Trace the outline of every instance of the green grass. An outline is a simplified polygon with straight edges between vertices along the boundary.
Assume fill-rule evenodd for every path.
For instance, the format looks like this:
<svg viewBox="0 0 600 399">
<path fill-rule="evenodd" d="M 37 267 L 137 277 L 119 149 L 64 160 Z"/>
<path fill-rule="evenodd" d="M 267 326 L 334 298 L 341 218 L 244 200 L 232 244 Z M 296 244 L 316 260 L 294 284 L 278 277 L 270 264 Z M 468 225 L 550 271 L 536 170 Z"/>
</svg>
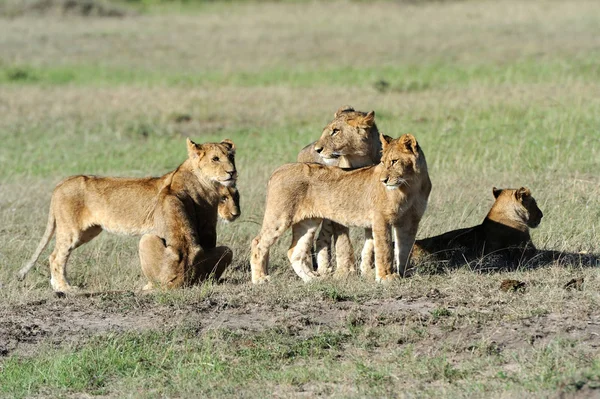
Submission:
<svg viewBox="0 0 600 399">
<path fill-rule="evenodd" d="M 236 394 L 242 385 L 254 395 L 270 395 L 278 390 L 289 393 L 311 391 L 352 397 L 392 395 L 413 379 L 428 384 L 424 391 L 415 387 L 405 390 L 405 394 L 423 393 L 430 395 L 467 393 L 481 395 L 500 388 L 509 394 L 542 394 L 567 385 L 569 391 L 575 391 L 585 385 L 597 386 L 600 381 L 600 362 L 584 353 L 578 343 L 558 340 L 529 352 L 511 351 L 491 354 L 487 348 L 476 348 L 469 352 L 458 362 L 450 362 L 445 351 L 426 355 L 416 354 L 412 345 L 395 346 L 400 333 L 397 329 L 380 328 L 375 335 L 361 327 L 351 331 L 321 332 L 311 336 L 298 336 L 283 330 L 268 330 L 259 334 L 235 333 L 224 330 L 213 331 L 198 337 L 193 329 L 164 332 L 114 334 L 103 338 L 94 338 L 81 347 L 53 350 L 48 348 L 33 357 L 25 358 L 10 357 L 3 362 L 0 377 L 0 392 L 13 397 L 26 397 L 50 391 L 63 396 L 85 391 L 93 395 L 122 395 L 128 392 L 144 396 L 198 395 L 213 397 Z M 518 372 L 500 371 L 490 378 L 486 375 L 513 361 L 523 366 Z M 351 380 L 357 385 L 352 389 L 344 388 Z M 480 350 L 488 351 L 486 358 L 481 357 Z M 485 377 L 487 385 L 477 381 Z"/>
<path fill-rule="evenodd" d="M 314 87 L 329 86 L 373 88 L 381 92 L 420 92 L 432 89 L 444 89 L 474 85 L 487 87 L 501 85 L 555 83 L 553 84 L 596 83 L 600 77 L 599 54 L 592 54 L 582 59 L 569 59 L 547 60 L 527 59 L 504 65 L 482 63 L 463 65 L 444 62 L 359 68 L 349 66 L 305 69 L 276 68 L 254 72 L 224 72 L 217 70 L 208 70 L 189 73 L 170 70 L 152 70 L 106 67 L 95 65 L 41 66 L 17 65 L 0 67 L 0 83 L 20 85 L 26 84 L 43 85 L 110 86 L 123 85 L 158 86 L 220 86 L 224 85 L 241 86 L 267 86 Z"/>
</svg>

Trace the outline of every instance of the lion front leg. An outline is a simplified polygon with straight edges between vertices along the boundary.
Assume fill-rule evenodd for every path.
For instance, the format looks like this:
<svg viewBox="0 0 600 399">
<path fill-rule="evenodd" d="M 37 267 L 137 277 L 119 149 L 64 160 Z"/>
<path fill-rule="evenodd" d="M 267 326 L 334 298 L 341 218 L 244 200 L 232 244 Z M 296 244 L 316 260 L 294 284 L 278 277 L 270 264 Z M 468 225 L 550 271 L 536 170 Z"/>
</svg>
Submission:
<svg viewBox="0 0 600 399">
<path fill-rule="evenodd" d="M 407 221 L 400 225 L 396 225 L 393 227 L 394 237 L 394 256 L 397 269 L 399 275 L 404 277 L 405 273 L 410 261 L 410 253 L 414 244 L 418 226 L 418 222 Z"/>
<path fill-rule="evenodd" d="M 209 250 L 201 251 L 196 255 L 191 266 L 193 269 L 193 279 L 188 283 L 193 284 L 212 278 L 216 281 L 218 281 L 225 270 L 231 263 L 233 259 L 233 253 L 231 249 L 225 246 L 219 246 Z"/>
<path fill-rule="evenodd" d="M 373 228 L 375 255 L 375 277 L 377 282 L 386 282 L 397 278 L 397 275 L 393 274 L 392 268 L 391 245 L 391 236 L 389 227 L 382 218 L 381 220 L 375 221 Z"/>
</svg>

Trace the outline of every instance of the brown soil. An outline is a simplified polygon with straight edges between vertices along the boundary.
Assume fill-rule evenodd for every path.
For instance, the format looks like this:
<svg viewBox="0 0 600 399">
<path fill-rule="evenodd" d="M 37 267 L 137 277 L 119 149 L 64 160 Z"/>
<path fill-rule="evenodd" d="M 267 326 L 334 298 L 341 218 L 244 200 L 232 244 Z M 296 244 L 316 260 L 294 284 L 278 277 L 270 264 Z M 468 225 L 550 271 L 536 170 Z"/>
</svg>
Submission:
<svg viewBox="0 0 600 399">
<path fill-rule="evenodd" d="M 371 300 L 364 302 L 322 300 L 281 305 L 249 303 L 238 305 L 219 299 L 206 299 L 184 304 L 158 304 L 151 296 L 131 293 L 113 293 L 88 297 L 53 298 L 12 306 L 4 305 L 0 306 L 0 356 L 16 355 L 29 356 L 45 345 L 58 346 L 83 343 L 89 336 L 114 332 L 154 330 L 167 330 L 180 326 L 194 327 L 201 331 L 220 328 L 257 332 L 275 327 L 291 329 L 300 334 L 310 334 L 313 329 L 330 330 L 344 328 L 350 325 L 381 326 L 405 325 L 415 322 L 427 327 L 427 336 L 414 341 L 415 350 L 425 354 L 439 349 L 441 345 L 453 345 L 468 351 L 471 346 L 485 338 L 492 350 L 497 351 L 517 349 L 541 345 L 559 337 L 575 339 L 586 344 L 594 352 L 600 345 L 600 315 L 590 315 L 583 318 L 579 315 L 552 314 L 516 320 L 495 320 L 493 314 L 484 322 L 478 323 L 455 321 L 450 328 L 436 316 L 436 309 L 445 308 L 452 314 L 483 310 L 459 306 L 444 306 L 443 297 L 435 293 L 416 298 L 396 298 Z"/>
</svg>

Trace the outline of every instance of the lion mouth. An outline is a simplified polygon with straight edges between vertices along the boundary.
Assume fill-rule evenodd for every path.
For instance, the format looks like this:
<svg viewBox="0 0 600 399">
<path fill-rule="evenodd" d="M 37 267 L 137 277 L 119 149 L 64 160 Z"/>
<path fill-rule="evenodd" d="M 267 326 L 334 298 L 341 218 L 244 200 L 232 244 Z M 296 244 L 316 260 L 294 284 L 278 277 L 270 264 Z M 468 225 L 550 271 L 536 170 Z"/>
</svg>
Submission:
<svg viewBox="0 0 600 399">
<path fill-rule="evenodd" d="M 408 182 L 404 179 L 398 179 L 397 181 L 393 183 L 389 182 L 383 183 L 386 187 L 386 189 L 390 190 L 399 189 L 400 187 L 400 186 L 408 184 L 406 183 Z"/>
<path fill-rule="evenodd" d="M 541 219 L 533 221 L 530 221 L 529 227 L 533 228 L 537 228 L 541 223 Z"/>
<path fill-rule="evenodd" d="M 234 186 L 236 182 L 236 178 L 232 178 L 234 177 L 218 181 L 223 185 L 223 186 L 230 187 Z"/>
<path fill-rule="evenodd" d="M 341 154 L 337 152 L 334 152 L 328 155 L 321 154 L 321 158 L 325 164 L 330 165 L 334 165 L 343 154 Z"/>
</svg>

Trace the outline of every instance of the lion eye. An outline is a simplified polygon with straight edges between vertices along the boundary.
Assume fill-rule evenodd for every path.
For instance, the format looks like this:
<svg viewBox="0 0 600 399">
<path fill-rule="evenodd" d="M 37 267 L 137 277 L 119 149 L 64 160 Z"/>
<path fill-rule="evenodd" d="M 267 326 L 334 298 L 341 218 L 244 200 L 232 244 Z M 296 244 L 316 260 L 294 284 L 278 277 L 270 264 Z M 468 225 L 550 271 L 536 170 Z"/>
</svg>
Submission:
<svg viewBox="0 0 600 399">
<path fill-rule="evenodd" d="M 391 165 L 395 165 L 396 164 L 398 160 L 397 159 L 395 160 L 391 160 Z"/>
<path fill-rule="evenodd" d="M 340 130 L 336 128 L 334 128 L 333 130 L 332 128 L 331 136 L 335 136 L 338 132 L 339 133 Z"/>
<path fill-rule="evenodd" d="M 217 162 L 219 161 L 219 157 L 218 156 L 214 156 L 212 159 L 212 161 Z"/>
<path fill-rule="evenodd" d="M 224 196 L 221 198 L 222 202 L 226 202 L 227 201 L 227 197 L 225 196 Z"/>
</svg>

